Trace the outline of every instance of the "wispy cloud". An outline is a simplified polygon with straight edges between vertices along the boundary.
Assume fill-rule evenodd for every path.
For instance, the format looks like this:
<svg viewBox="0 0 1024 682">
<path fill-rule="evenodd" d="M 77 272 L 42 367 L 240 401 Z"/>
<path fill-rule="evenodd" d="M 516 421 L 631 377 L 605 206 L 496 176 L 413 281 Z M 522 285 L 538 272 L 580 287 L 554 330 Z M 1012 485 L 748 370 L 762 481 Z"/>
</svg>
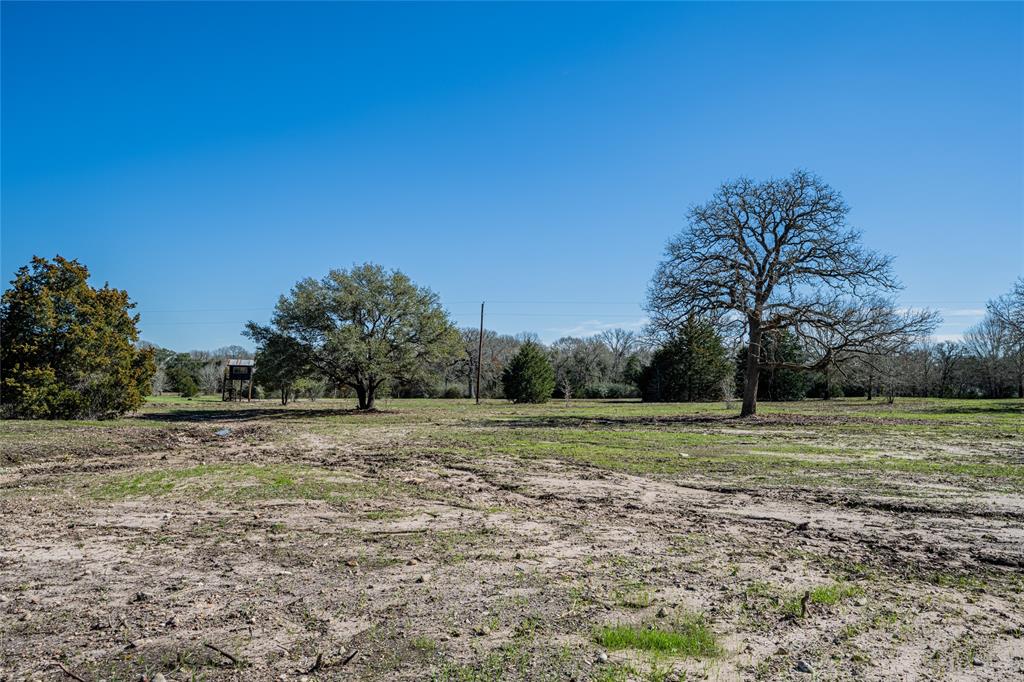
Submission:
<svg viewBox="0 0 1024 682">
<path fill-rule="evenodd" d="M 575 336 L 580 337 L 591 336 L 607 330 L 618 328 L 630 330 L 641 330 L 647 323 L 649 318 L 643 317 L 633 320 L 608 322 L 596 319 L 580 322 L 571 327 L 555 327 L 544 329 L 545 335 L 555 339 L 565 336 Z"/>
<path fill-rule="evenodd" d="M 940 308 L 940 314 L 946 317 L 981 317 L 985 315 L 986 311 L 984 308 Z"/>
<path fill-rule="evenodd" d="M 939 343 L 946 341 L 955 342 L 960 342 L 964 339 L 962 334 L 934 334 L 929 337 L 932 342 Z"/>
</svg>

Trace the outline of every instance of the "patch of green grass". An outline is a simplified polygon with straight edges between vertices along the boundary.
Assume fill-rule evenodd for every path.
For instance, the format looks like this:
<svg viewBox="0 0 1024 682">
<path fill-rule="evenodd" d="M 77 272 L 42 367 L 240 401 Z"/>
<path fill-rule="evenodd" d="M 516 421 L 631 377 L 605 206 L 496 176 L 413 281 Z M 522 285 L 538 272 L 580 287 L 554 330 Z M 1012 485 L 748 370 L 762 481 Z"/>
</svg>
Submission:
<svg viewBox="0 0 1024 682">
<path fill-rule="evenodd" d="M 700 658 L 707 658 L 716 656 L 722 651 L 713 632 L 699 616 L 691 616 L 677 622 L 671 630 L 623 624 L 606 626 L 599 629 L 595 635 L 595 641 L 609 650 L 631 649 L 635 650 Z"/>
<path fill-rule="evenodd" d="M 864 591 L 860 586 L 842 582 L 837 582 L 830 585 L 816 587 L 810 590 L 810 603 L 815 604 L 830 605 L 834 605 L 846 599 L 863 595 Z"/>
<path fill-rule="evenodd" d="M 818 586 L 809 590 L 808 605 L 814 605 L 833 606 L 847 599 L 863 595 L 864 591 L 860 586 L 843 582 L 836 582 L 828 585 Z M 803 593 L 790 598 L 783 602 L 782 607 L 783 614 L 794 617 L 801 617 L 801 604 Z"/>
<path fill-rule="evenodd" d="M 649 607 L 653 602 L 653 598 L 650 592 L 640 583 L 631 583 L 613 591 L 612 595 L 616 603 L 620 606 L 633 609 L 641 609 Z"/>
<path fill-rule="evenodd" d="M 411 642 L 411 647 L 415 650 L 422 653 L 434 653 L 437 649 L 437 643 L 431 638 L 423 636 L 415 637 Z"/>
<path fill-rule="evenodd" d="M 935 571 L 925 575 L 924 580 L 929 583 L 942 587 L 950 587 L 963 590 L 974 591 L 983 591 L 986 585 L 985 581 L 980 577 L 966 574 L 957 574 Z"/>
</svg>

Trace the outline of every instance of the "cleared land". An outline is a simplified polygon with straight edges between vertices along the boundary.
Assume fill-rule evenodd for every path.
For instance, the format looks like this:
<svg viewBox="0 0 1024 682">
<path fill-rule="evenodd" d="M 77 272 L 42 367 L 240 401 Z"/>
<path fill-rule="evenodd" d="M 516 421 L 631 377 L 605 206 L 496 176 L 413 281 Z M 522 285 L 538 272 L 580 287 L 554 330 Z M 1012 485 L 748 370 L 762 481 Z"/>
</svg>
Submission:
<svg viewBox="0 0 1024 682">
<path fill-rule="evenodd" d="M 377 414 L 357 414 L 336 401 L 241 405 L 171 399 L 154 401 L 137 417 L 114 422 L 5 422 L 0 425 L 0 679 L 136 680 L 161 673 L 168 679 L 608 680 L 733 679 L 1021 679 L 1024 666 L 1024 401 L 840 401 L 766 405 L 755 420 L 731 419 L 736 407 L 589 401 L 531 406 L 455 401 L 391 401 Z"/>
</svg>

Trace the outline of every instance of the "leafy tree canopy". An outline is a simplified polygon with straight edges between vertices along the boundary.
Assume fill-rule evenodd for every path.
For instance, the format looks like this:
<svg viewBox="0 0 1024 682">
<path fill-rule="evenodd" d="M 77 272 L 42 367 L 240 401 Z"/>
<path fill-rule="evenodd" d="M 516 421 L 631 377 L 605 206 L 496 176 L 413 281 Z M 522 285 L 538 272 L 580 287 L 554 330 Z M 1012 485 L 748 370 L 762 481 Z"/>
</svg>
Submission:
<svg viewBox="0 0 1024 682">
<path fill-rule="evenodd" d="M 410 382 L 443 357 L 453 356 L 459 352 L 460 338 L 434 292 L 416 285 L 398 270 L 388 271 L 378 265 L 367 263 L 348 270 L 333 270 L 321 280 L 309 278 L 297 283 L 289 295 L 280 297 L 270 327 L 249 323 L 245 333 L 263 348 L 277 333 L 291 339 L 302 351 L 308 364 L 333 383 L 350 386 L 357 393 L 359 409 L 372 409 L 379 388 L 386 382 Z"/>
<path fill-rule="evenodd" d="M 25 418 L 109 418 L 138 408 L 149 391 L 149 381 L 155 370 L 152 350 L 138 348 L 138 315 L 129 314 L 134 305 L 125 291 L 104 286 L 98 289 L 88 285 L 89 272 L 82 263 L 57 256 L 54 261 L 34 256 L 30 265 L 20 268 L 0 304 L 0 323 L 3 329 L 0 358 L 3 411 L 9 416 Z"/>
</svg>

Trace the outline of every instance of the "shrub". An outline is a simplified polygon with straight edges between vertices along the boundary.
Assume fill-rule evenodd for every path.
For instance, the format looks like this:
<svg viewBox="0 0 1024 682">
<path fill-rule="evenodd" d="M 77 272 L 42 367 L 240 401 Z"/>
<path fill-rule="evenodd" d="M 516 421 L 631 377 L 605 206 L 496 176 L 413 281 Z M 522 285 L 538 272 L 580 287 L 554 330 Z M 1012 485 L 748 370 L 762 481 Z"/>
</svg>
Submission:
<svg viewBox="0 0 1024 682">
<path fill-rule="evenodd" d="M 551 398 L 555 385 L 554 371 L 544 352 L 536 343 L 526 341 L 505 368 L 502 379 L 505 397 L 515 403 L 543 403 Z"/>
<path fill-rule="evenodd" d="M 639 393 L 636 386 L 620 383 L 608 382 L 610 383 L 599 383 L 586 387 L 583 391 L 581 397 L 592 399 L 610 399 L 633 398 L 638 397 Z"/>
<path fill-rule="evenodd" d="M 449 386 L 443 390 L 442 397 L 446 399 L 456 399 L 463 398 L 465 394 L 462 388 L 457 386 Z"/>
<path fill-rule="evenodd" d="M 195 396 L 199 393 L 199 388 L 195 381 L 190 376 L 186 375 L 180 379 L 178 386 L 178 390 L 181 396 L 188 398 Z"/>
</svg>

